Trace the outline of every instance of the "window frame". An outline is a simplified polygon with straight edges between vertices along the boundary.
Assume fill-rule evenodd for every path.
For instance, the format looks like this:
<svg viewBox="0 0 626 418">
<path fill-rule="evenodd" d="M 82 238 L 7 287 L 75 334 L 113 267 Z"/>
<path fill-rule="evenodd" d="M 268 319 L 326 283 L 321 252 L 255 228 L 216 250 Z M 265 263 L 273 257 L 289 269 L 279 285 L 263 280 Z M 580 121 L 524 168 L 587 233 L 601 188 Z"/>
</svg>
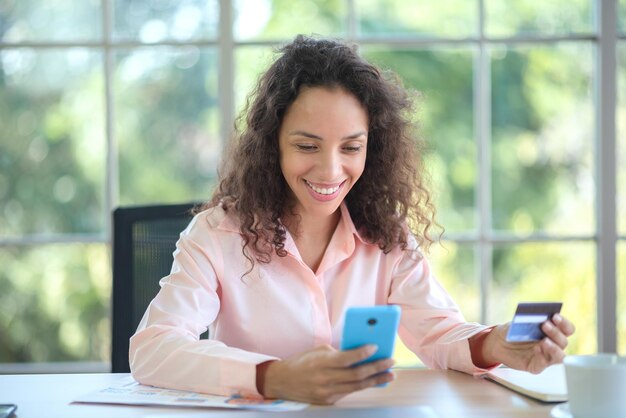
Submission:
<svg viewBox="0 0 626 418">
<path fill-rule="evenodd" d="M 626 235 L 617 235 L 617 143 L 616 120 L 617 98 L 617 43 L 626 41 L 626 33 L 618 33 L 617 15 L 618 0 L 595 0 L 595 29 L 592 33 L 556 36 L 532 36 L 490 37 L 485 34 L 485 0 L 477 0 L 479 33 L 477 37 L 457 38 L 368 37 L 359 35 L 355 0 L 345 0 L 347 5 L 346 30 L 348 40 L 366 46 L 414 47 L 419 48 L 458 45 L 476 47 L 474 66 L 474 129 L 477 152 L 476 162 L 479 172 L 476 187 L 476 232 L 462 234 L 448 233 L 445 240 L 474 245 L 476 249 L 476 274 L 480 279 L 481 319 L 484 323 L 489 313 L 489 290 L 493 275 L 492 255 L 494 245 L 504 243 L 579 241 L 594 242 L 596 246 L 597 344 L 598 352 L 617 352 L 617 289 L 616 254 L 618 241 L 626 241 Z M 594 70 L 595 121 L 594 153 L 596 194 L 595 201 L 596 233 L 589 235 L 550 235 L 541 233 L 523 237 L 492 231 L 491 197 L 490 62 L 489 45 L 504 44 L 516 45 L 582 41 L 591 43 L 597 52 Z M 181 47 L 192 45 L 200 47 L 213 46 L 219 50 L 218 96 L 221 110 L 220 131 L 223 145 L 230 136 L 235 117 L 235 49 L 244 46 L 276 46 L 283 40 L 239 41 L 234 38 L 234 0 L 219 0 L 220 24 L 217 39 L 188 42 L 165 41 L 147 44 L 136 41 L 113 41 L 112 9 L 114 0 L 101 0 L 102 38 L 96 42 L 29 42 L 9 43 L 0 41 L 0 50 L 25 47 L 39 49 L 84 47 L 103 53 L 105 99 L 106 173 L 104 217 L 106 227 L 102 234 L 79 234 L 33 235 L 18 237 L 0 237 L 0 247 L 41 245 L 61 243 L 105 243 L 111 246 L 112 230 L 111 212 L 118 204 L 119 182 L 118 152 L 114 120 L 113 88 L 114 54 L 117 49 L 166 46 Z M 0 364 L 0 373 L 7 369 L 16 372 L 59 369 L 49 364 L 34 363 L 21 366 L 13 364 Z M 94 370 L 93 363 L 84 362 L 84 370 Z M 78 370 L 76 366 L 60 367 L 72 371 Z"/>
</svg>

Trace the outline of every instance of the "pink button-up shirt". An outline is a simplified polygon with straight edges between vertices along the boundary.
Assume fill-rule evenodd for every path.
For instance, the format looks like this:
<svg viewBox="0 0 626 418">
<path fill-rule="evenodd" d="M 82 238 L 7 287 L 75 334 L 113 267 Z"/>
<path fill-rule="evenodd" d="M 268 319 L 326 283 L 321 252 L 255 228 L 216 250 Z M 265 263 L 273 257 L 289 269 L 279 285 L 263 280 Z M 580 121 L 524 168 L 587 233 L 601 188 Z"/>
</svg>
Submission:
<svg viewBox="0 0 626 418">
<path fill-rule="evenodd" d="M 143 384 L 224 395 L 259 396 L 256 386 L 256 365 L 269 360 L 287 358 L 323 344 L 339 347 L 345 311 L 348 307 L 397 304 L 402 310 L 399 334 L 404 343 L 429 367 L 454 369 L 470 373 L 482 372 L 471 361 L 468 338 L 487 327 L 474 323 L 467 323 L 455 303 L 434 277 L 427 260 L 419 251 L 413 237 L 407 250 L 397 248 L 386 254 L 377 246 L 365 241 L 355 228 L 346 206 L 341 205 L 341 217 L 317 271 L 313 272 L 303 261 L 291 236 L 287 233 L 285 248 L 289 254 L 285 257 L 273 256 L 269 265 L 256 262 L 250 274 L 250 263 L 242 253 L 242 241 L 236 216 L 225 213 L 220 207 L 207 210 L 195 216 L 178 241 L 171 273 L 160 281 L 161 290 L 149 306 L 135 334 L 130 341 L 130 365 L 134 378 Z M 209 328 L 209 340 L 199 340 L 199 335 Z"/>
</svg>

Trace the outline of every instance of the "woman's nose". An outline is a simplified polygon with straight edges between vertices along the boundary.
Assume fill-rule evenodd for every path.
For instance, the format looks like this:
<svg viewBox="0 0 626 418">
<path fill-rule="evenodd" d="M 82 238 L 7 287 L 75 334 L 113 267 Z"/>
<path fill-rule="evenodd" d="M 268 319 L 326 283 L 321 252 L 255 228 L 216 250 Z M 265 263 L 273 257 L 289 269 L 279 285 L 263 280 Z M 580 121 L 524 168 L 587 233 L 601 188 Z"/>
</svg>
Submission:
<svg viewBox="0 0 626 418">
<path fill-rule="evenodd" d="M 338 152 L 334 151 L 330 151 L 322 153 L 321 158 L 319 165 L 320 173 L 324 180 L 331 182 L 339 179 L 342 165 L 340 156 Z"/>
</svg>

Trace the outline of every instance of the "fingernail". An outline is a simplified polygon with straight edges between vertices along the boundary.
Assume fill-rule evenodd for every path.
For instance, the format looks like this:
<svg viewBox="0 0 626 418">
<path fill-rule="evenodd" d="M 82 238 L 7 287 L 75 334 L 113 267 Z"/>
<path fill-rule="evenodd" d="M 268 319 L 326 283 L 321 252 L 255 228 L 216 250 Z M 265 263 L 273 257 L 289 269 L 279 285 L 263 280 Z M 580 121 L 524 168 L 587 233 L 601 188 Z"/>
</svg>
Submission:
<svg viewBox="0 0 626 418">
<path fill-rule="evenodd" d="M 560 323 L 563 319 L 560 314 L 554 314 L 552 318 L 553 322 L 557 323 L 556 324 Z"/>
<path fill-rule="evenodd" d="M 371 344 L 367 346 L 366 352 L 368 355 L 372 355 L 378 351 L 378 346 L 374 344 Z"/>
</svg>

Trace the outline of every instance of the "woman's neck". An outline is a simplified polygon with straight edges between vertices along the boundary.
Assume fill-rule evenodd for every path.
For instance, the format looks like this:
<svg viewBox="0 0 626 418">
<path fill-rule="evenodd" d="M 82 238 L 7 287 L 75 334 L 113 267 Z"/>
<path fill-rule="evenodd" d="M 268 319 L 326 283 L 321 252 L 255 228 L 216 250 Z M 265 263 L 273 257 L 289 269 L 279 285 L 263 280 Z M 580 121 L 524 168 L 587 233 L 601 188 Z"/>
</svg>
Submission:
<svg viewBox="0 0 626 418">
<path fill-rule="evenodd" d="M 319 240 L 327 243 L 331 238 L 341 216 L 339 208 L 332 215 L 320 217 L 298 212 L 283 217 L 283 221 L 290 234 L 296 239 L 307 238 Z"/>
<path fill-rule="evenodd" d="M 315 272 L 319 266 L 341 216 L 340 208 L 336 212 L 329 216 L 317 217 L 299 213 L 285 217 L 284 224 L 292 236 L 300 254 L 304 262 Z"/>
</svg>

